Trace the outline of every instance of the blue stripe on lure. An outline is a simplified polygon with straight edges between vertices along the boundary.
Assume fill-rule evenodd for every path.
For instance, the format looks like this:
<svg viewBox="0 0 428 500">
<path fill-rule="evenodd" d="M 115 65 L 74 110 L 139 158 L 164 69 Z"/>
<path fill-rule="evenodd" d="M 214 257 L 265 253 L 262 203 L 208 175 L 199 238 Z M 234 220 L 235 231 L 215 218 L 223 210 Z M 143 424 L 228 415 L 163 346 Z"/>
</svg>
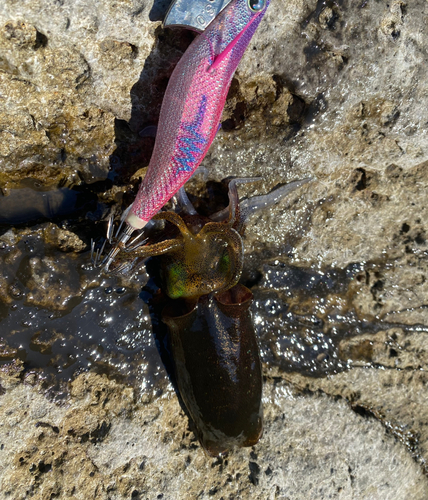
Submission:
<svg viewBox="0 0 428 500">
<path fill-rule="evenodd" d="M 177 155 L 176 159 L 182 166 L 177 168 L 177 174 L 180 172 L 188 172 L 192 171 L 192 165 L 196 156 L 201 153 L 206 142 L 204 136 L 200 133 L 200 129 L 207 107 L 207 97 L 203 95 L 195 120 L 191 123 L 184 124 L 184 130 L 189 133 L 189 136 L 180 137 L 178 148 L 180 153 Z"/>
</svg>

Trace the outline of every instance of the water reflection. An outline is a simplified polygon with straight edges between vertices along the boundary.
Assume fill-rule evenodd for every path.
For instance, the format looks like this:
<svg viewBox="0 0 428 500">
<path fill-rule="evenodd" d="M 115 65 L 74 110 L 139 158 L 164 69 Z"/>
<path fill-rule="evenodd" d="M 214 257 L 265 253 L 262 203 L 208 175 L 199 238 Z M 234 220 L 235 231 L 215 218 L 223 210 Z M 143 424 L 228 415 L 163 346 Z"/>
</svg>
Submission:
<svg viewBox="0 0 428 500">
<path fill-rule="evenodd" d="M 36 372 L 46 380 L 45 385 L 57 398 L 66 393 L 66 382 L 83 370 L 97 370 L 132 384 L 149 398 L 167 389 L 169 383 L 159 350 L 152 332 L 160 329 L 160 320 L 150 313 L 158 288 L 144 270 L 126 281 L 119 277 L 104 278 L 90 264 L 89 252 L 76 253 L 72 246 L 63 245 L 65 234 L 60 233 L 58 239 L 47 238 L 54 225 L 47 223 L 27 229 L 11 230 L 0 236 L 0 365 L 4 366 L 16 361 L 24 363 L 25 372 Z M 262 360 L 269 367 L 316 376 L 322 376 L 347 369 L 353 361 L 340 352 L 340 342 L 345 339 L 398 326 L 408 330 L 418 326 L 396 325 L 357 314 L 353 308 L 355 290 L 351 287 L 366 271 L 367 264 L 353 264 L 344 269 L 304 269 L 269 260 L 265 262 L 265 256 L 245 259 L 244 265 L 251 263 L 252 269 L 244 269 L 244 276 L 254 276 L 254 268 L 260 269 L 250 285 L 254 295 L 253 319 L 260 347 Z"/>
</svg>

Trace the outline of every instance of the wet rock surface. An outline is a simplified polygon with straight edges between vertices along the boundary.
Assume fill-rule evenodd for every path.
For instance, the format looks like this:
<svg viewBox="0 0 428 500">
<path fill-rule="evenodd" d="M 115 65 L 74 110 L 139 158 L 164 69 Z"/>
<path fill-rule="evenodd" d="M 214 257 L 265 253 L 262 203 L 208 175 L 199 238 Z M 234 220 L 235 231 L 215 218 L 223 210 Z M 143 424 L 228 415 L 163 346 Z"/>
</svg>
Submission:
<svg viewBox="0 0 428 500">
<path fill-rule="evenodd" d="M 170 393 L 147 405 L 135 402 L 133 390 L 96 375 L 86 374 L 78 377 L 71 385 L 72 396 L 65 408 L 48 402 L 36 389 L 21 383 L 1 380 L 7 385 L 7 394 L 2 396 L 2 437 L 15 437 L 1 448 L 2 490 L 4 498 L 48 498 L 53 495 L 62 498 L 213 498 L 353 498 L 427 498 L 426 478 L 419 466 L 396 437 L 385 431 L 380 422 L 356 412 L 342 398 L 334 399 L 321 393 L 303 394 L 279 380 L 269 380 L 265 387 L 266 416 L 264 438 L 253 450 L 238 450 L 226 459 L 207 459 L 187 427 L 187 423 L 174 395 Z M 11 416 L 8 407 L 19 402 L 22 408 Z"/>
<path fill-rule="evenodd" d="M 104 277 L 90 266 L 90 237 L 100 238 L 106 228 L 102 220 L 110 208 L 127 207 L 150 158 L 154 140 L 143 129 L 156 123 L 170 72 L 194 35 L 159 27 L 169 1 L 57 2 L 4 0 L 0 8 L 0 305 L 0 498 L 138 498 L 421 499 L 427 498 L 428 412 L 426 388 L 428 316 L 427 115 L 428 2 L 308 1 L 273 2 L 234 78 L 219 132 L 199 174 L 187 186 L 192 200 L 201 213 L 209 214 L 228 203 L 223 178 L 261 175 L 262 181 L 239 189 L 243 196 L 267 192 L 276 185 L 308 176 L 313 180 L 271 209 L 252 216 L 246 232 L 244 282 L 254 293 L 253 315 L 265 372 L 265 434 L 254 449 L 237 450 L 221 461 L 205 457 L 167 377 L 164 329 L 152 306 L 157 284 L 144 270 L 129 278 Z"/>
</svg>

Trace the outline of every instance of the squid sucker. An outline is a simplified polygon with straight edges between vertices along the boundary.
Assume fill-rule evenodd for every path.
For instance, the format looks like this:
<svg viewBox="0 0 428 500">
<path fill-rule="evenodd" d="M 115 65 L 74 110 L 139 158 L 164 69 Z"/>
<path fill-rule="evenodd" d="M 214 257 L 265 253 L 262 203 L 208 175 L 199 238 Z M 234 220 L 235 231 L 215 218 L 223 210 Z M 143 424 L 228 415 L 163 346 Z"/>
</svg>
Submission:
<svg viewBox="0 0 428 500">
<path fill-rule="evenodd" d="M 135 229 L 142 229 L 163 206 L 187 181 L 193 174 L 204 158 L 219 128 L 221 116 L 233 75 L 271 0 L 233 0 L 204 31 L 196 37 L 178 63 L 171 76 L 162 104 L 154 149 L 146 175 L 141 184 L 135 200 L 126 212 L 124 229 L 118 237 L 118 245 L 125 245 Z M 106 264 L 107 269 L 114 257 L 112 249 Z"/>
</svg>

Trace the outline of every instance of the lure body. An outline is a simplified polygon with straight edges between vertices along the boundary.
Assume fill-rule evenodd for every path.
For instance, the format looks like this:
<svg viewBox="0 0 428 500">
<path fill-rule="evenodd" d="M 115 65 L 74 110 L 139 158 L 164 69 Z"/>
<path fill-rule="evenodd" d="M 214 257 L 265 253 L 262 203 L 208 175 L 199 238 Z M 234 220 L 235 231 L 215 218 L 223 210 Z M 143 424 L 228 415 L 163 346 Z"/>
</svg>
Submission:
<svg viewBox="0 0 428 500">
<path fill-rule="evenodd" d="M 233 75 L 249 43 L 269 4 L 269 0 L 234 0 L 192 43 L 177 65 L 170 79 L 162 105 L 154 151 L 145 177 L 142 182 L 135 200 L 131 206 L 125 220 L 129 229 L 141 229 L 187 181 L 195 171 L 205 156 L 218 130 L 222 112 Z"/>
</svg>

